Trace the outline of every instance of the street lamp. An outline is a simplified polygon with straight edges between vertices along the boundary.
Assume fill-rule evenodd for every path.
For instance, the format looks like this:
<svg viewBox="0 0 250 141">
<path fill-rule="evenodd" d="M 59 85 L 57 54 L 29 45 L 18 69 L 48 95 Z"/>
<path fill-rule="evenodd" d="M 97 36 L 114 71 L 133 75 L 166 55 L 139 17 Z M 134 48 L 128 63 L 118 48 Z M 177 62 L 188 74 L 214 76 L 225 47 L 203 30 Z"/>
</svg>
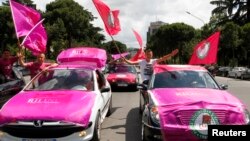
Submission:
<svg viewBox="0 0 250 141">
<path fill-rule="evenodd" d="M 205 25 L 204 19 L 203 21 L 201 18 L 200 18 L 187 11 L 186 12 L 186 13 L 194 17 L 199 20 Z"/>
</svg>

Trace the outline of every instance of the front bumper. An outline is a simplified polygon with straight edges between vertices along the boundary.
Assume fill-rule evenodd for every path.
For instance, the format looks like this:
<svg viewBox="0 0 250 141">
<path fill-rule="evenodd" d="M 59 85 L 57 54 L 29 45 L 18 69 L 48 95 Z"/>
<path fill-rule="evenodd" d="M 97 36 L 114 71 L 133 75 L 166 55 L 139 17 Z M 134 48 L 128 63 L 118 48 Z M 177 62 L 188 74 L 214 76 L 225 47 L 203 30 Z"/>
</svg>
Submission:
<svg viewBox="0 0 250 141">
<path fill-rule="evenodd" d="M 0 136 L 0 140 L 3 141 L 88 141 L 92 139 L 93 135 L 93 126 L 90 125 L 89 127 L 85 128 L 75 126 L 67 127 L 50 126 L 51 127 L 38 127 L 22 126 L 20 127 L 16 126 L 10 127 L 12 126 L 7 126 L 1 127 Z"/>
</svg>

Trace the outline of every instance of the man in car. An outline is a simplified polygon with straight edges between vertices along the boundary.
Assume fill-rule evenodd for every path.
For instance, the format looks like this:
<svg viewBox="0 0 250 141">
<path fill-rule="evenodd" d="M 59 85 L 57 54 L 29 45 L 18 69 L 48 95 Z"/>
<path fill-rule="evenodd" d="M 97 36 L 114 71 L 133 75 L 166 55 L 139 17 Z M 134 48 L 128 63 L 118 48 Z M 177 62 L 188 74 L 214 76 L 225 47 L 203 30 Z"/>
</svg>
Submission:
<svg viewBox="0 0 250 141">
<path fill-rule="evenodd" d="M 14 77 L 12 71 L 12 67 L 14 63 L 18 60 L 18 59 L 17 55 L 16 57 L 11 56 L 11 54 L 9 50 L 5 49 L 2 54 L 2 58 L 0 58 L 0 72 L 7 80 L 12 78 Z"/>
<path fill-rule="evenodd" d="M 45 54 L 41 53 L 42 54 L 37 55 L 37 58 L 35 62 L 32 62 L 26 63 L 23 61 L 23 57 L 20 55 L 22 57 L 19 57 L 19 61 L 20 65 L 29 69 L 30 70 L 31 78 L 32 78 L 41 71 L 47 67 L 51 66 L 52 65 L 54 66 L 58 64 L 54 63 L 47 63 L 43 62 L 45 61 Z"/>
<path fill-rule="evenodd" d="M 149 80 L 152 73 L 153 73 L 153 69 L 152 68 L 154 64 L 163 62 L 164 61 L 168 60 L 172 57 L 176 55 L 178 53 L 178 49 L 176 49 L 169 54 L 166 55 L 158 59 L 151 59 L 153 58 L 153 54 L 152 50 L 148 49 L 146 49 L 145 54 L 146 58 L 142 60 L 135 61 L 131 61 L 124 58 L 124 61 L 129 64 L 133 65 L 137 65 L 139 64 L 141 72 L 141 77 L 142 81 L 147 80 Z"/>
</svg>

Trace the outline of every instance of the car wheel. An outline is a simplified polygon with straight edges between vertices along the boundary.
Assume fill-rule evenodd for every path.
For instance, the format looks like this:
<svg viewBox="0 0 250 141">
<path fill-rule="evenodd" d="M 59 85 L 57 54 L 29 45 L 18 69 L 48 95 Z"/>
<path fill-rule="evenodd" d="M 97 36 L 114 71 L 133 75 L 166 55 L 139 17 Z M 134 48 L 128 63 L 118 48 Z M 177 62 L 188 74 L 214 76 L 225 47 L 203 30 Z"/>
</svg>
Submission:
<svg viewBox="0 0 250 141">
<path fill-rule="evenodd" d="M 144 108 L 142 103 L 141 96 L 139 96 L 140 101 L 139 106 L 139 112 L 141 115 L 143 111 L 143 107 Z M 141 94 L 140 93 L 140 95 L 141 95 Z"/>
<path fill-rule="evenodd" d="M 145 126 L 142 122 L 141 133 L 141 135 L 142 139 L 141 137 L 142 141 L 149 141 L 146 137 Z"/>
<path fill-rule="evenodd" d="M 91 141 L 100 141 L 101 133 L 100 135 L 101 129 L 101 118 L 100 113 L 98 113 L 96 118 L 94 130 L 93 137 Z"/>
<path fill-rule="evenodd" d="M 244 76 L 242 75 L 241 74 L 241 79 L 244 80 Z"/>
<path fill-rule="evenodd" d="M 110 99 L 108 111 L 106 116 L 109 117 L 112 113 L 112 95 Z"/>
</svg>

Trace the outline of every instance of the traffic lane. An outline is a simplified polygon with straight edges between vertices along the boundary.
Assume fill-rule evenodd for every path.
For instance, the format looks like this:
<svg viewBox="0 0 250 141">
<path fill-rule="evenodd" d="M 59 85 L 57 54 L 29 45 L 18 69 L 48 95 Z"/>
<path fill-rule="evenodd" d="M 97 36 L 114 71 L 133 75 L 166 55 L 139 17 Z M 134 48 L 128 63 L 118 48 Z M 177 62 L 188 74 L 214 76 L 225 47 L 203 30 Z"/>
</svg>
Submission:
<svg viewBox="0 0 250 141">
<path fill-rule="evenodd" d="M 115 92 L 113 92 L 113 105 L 112 112 L 111 116 L 106 118 L 103 123 L 102 125 L 101 136 L 101 141 L 137 141 L 141 139 L 141 118 L 139 112 L 139 91 L 133 92 L 135 91 L 129 91 L 125 88 Z"/>
<path fill-rule="evenodd" d="M 226 91 L 228 91 L 232 94 L 238 98 L 245 104 L 246 104 L 248 110 L 250 111 L 250 81 L 248 80 L 232 79 L 234 78 L 220 77 L 216 76 L 215 78 L 219 84 L 224 84 L 228 85 L 228 90 Z"/>
</svg>

